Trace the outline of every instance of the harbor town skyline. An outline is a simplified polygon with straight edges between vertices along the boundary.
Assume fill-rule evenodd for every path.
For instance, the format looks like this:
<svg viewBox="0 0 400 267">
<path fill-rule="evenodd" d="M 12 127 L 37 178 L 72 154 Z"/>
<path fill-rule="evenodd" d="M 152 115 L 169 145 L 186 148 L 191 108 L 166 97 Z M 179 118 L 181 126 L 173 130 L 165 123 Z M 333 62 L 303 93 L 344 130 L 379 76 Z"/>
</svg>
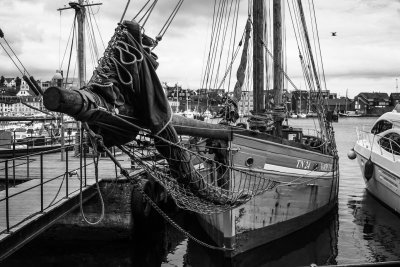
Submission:
<svg viewBox="0 0 400 267">
<path fill-rule="evenodd" d="M 378 1 L 314 1 L 319 22 L 318 26 L 327 85 L 327 89 L 345 97 L 347 89 L 349 98 L 361 92 L 396 92 L 397 83 L 400 76 L 400 52 L 398 48 L 400 41 L 400 22 L 397 18 L 400 14 L 400 1 L 390 0 Z M 22 0 L 13 1 L 7 0 L 2 2 L 0 13 L 0 27 L 3 31 L 7 40 L 30 73 L 38 79 L 49 80 L 60 67 L 66 72 L 68 59 L 63 57 L 72 23 L 73 11 L 64 11 L 60 14 L 57 9 L 69 4 L 65 1 L 55 1 L 43 0 L 34 2 Z M 205 52 L 213 8 L 213 1 L 195 1 L 189 0 L 184 2 L 175 19 L 161 42 L 154 52 L 158 55 L 160 65 L 157 72 L 161 81 L 173 84 L 177 82 L 185 88 L 196 89 L 201 87 L 201 77 Z M 101 7 L 94 6 L 90 12 L 94 12 L 105 46 L 112 34 L 125 6 L 126 1 L 105 1 Z M 155 14 L 146 24 L 146 34 L 152 37 L 156 36 L 176 3 L 159 2 L 154 10 Z M 20 75 L 12 62 L 1 48 L 0 53 L 0 73 L 6 77 Z M 306 86 L 300 83 L 301 73 L 299 69 L 291 68 L 292 62 L 298 61 L 298 55 L 287 53 L 288 74 L 299 89 Z M 126 19 L 131 19 L 144 1 L 133 1 L 127 12 Z M 87 53 L 87 78 L 90 78 L 95 63 L 91 63 L 89 51 Z M 103 45 L 98 41 L 99 55 L 104 51 Z M 296 45 L 289 35 L 287 45 Z M 240 5 L 245 12 L 246 1 L 242 1 Z M 71 70 L 75 68 L 75 58 L 71 62 Z M 336 37 L 331 33 L 336 31 Z M 294 90 L 289 85 L 288 90 Z M 244 12 L 240 16 L 247 16 Z"/>
</svg>

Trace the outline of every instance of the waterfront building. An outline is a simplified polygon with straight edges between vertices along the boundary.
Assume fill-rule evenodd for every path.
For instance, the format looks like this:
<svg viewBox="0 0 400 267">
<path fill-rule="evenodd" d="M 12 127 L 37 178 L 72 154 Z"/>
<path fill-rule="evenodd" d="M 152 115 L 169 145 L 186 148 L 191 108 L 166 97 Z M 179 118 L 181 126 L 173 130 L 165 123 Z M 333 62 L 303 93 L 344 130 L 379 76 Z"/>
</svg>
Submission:
<svg viewBox="0 0 400 267">
<path fill-rule="evenodd" d="M 379 114 L 383 112 L 386 112 L 386 109 L 388 109 L 390 105 L 390 99 L 388 94 L 386 93 L 380 93 L 376 92 L 370 93 L 364 92 L 359 94 L 355 97 L 355 101 L 357 101 L 359 105 L 358 104 L 358 109 L 356 109 L 357 111 L 363 114 Z"/>
<path fill-rule="evenodd" d="M 38 114 L 42 115 L 42 113 L 23 104 L 22 102 L 27 104 L 37 109 L 42 110 L 44 109 L 41 96 L 36 96 L 30 89 L 27 83 L 22 79 L 18 77 L 12 78 L 5 77 L 5 78 L 0 79 L 2 82 L 0 85 L 0 116 L 32 116 Z M 36 81 L 40 85 L 42 84 L 40 80 Z"/>
<path fill-rule="evenodd" d="M 350 99 L 346 97 L 340 97 L 339 99 L 335 98 L 329 99 L 327 99 L 328 110 L 333 111 L 335 111 L 344 114 L 348 111 L 355 111 L 351 108 L 352 106 L 353 100 Z"/>
</svg>

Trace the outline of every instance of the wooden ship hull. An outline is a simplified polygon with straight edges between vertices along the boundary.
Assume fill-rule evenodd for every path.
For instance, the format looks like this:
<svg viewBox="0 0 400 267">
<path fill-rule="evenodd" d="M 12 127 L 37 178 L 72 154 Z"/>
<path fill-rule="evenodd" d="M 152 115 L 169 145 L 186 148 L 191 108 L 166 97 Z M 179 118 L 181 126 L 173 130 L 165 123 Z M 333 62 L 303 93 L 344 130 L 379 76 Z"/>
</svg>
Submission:
<svg viewBox="0 0 400 267">
<path fill-rule="evenodd" d="M 273 190 L 264 193 L 255 197 L 248 202 L 230 211 L 224 213 L 209 215 L 198 215 L 200 223 L 205 231 L 219 247 L 234 248 L 227 256 L 234 256 L 286 236 L 316 221 L 321 218 L 335 207 L 337 203 L 338 181 L 337 163 L 334 158 L 311 150 L 306 150 L 286 144 L 278 143 L 271 140 L 264 140 L 240 134 L 234 134 L 229 144 L 231 152 L 231 164 L 241 169 L 261 174 L 270 179 L 278 182 L 278 186 Z M 241 183 L 239 175 L 231 174 L 230 185 Z M 257 184 L 249 184 L 247 188 L 257 187 Z M 252 166 L 247 166 L 249 161 L 251 157 Z"/>
<path fill-rule="evenodd" d="M 334 209 L 320 220 L 289 236 L 269 243 L 269 244 L 261 246 L 246 253 L 243 253 L 233 258 L 233 262 L 232 266 L 263 266 L 267 264 L 270 266 L 294 266 L 292 265 L 305 266 L 310 265 L 311 262 L 319 265 L 334 264 L 332 260 L 336 258 L 337 254 L 338 232 L 338 221 L 337 210 Z M 190 262 L 202 262 L 203 266 L 217 266 L 216 260 L 210 256 L 208 250 L 203 249 L 199 246 L 189 244 L 191 253 L 189 257 Z M 220 265 L 224 264 L 220 261 Z"/>
</svg>

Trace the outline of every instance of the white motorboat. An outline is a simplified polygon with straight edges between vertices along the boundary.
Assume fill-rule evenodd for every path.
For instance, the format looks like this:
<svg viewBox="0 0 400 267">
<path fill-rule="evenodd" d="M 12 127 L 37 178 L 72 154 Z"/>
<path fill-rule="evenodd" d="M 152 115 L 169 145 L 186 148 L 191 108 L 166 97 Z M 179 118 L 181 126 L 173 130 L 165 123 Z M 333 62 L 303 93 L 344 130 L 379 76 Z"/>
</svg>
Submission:
<svg viewBox="0 0 400 267">
<path fill-rule="evenodd" d="M 357 129 L 357 133 L 358 139 L 354 147 L 354 153 L 349 153 L 349 158 L 357 158 L 359 164 L 366 184 L 366 190 L 396 212 L 400 214 L 400 105 L 398 104 L 394 111 L 383 114 L 374 124 L 372 128 L 368 131 L 364 129 Z"/>
</svg>

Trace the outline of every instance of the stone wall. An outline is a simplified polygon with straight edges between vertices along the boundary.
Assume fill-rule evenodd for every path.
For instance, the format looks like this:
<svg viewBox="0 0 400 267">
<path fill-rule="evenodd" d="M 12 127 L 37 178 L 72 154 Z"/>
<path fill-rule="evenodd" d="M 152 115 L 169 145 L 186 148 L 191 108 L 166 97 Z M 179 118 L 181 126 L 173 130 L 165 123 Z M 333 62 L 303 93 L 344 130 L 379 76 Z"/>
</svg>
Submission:
<svg viewBox="0 0 400 267">
<path fill-rule="evenodd" d="M 104 200 L 105 211 L 103 220 L 96 224 L 90 224 L 85 221 L 81 213 L 80 206 L 56 222 L 45 234 L 48 237 L 52 237 L 59 239 L 72 240 L 81 239 L 85 240 L 108 239 L 110 240 L 130 238 L 132 226 L 131 205 L 131 193 L 133 189 L 133 185 L 129 182 L 125 180 L 121 180 L 114 182 L 101 182 L 100 187 L 101 193 Z M 91 222 L 97 222 L 101 215 L 102 205 L 98 193 L 83 205 L 84 216 Z"/>
</svg>

